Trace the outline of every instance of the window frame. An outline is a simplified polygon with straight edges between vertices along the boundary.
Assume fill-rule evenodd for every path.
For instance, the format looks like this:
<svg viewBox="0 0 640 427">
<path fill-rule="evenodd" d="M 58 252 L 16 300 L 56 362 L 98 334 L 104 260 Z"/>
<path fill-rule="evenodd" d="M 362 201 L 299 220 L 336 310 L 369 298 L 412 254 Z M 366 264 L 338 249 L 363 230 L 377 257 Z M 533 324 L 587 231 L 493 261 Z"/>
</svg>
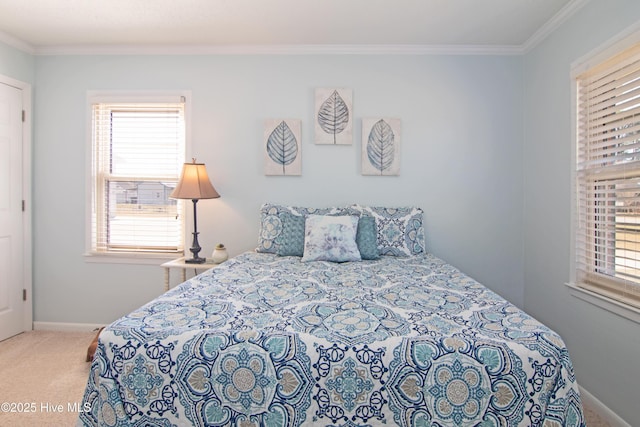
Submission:
<svg viewBox="0 0 640 427">
<path fill-rule="evenodd" d="M 184 255 L 184 251 L 169 252 L 153 251 L 128 251 L 124 250 L 112 251 L 97 251 L 93 250 L 92 233 L 92 206 L 94 194 L 94 169 L 93 124 L 93 103 L 167 103 L 184 102 L 185 138 L 185 159 L 191 156 L 191 104 L 191 91 L 179 90 L 176 91 L 88 91 L 86 98 L 86 138 L 87 144 L 85 165 L 86 169 L 85 212 L 85 251 L 84 256 L 86 262 L 97 263 L 151 264 L 158 265 L 165 261 L 174 259 Z M 186 216 L 186 204 L 179 199 L 178 204 L 178 213 L 183 219 L 183 231 L 182 242 L 183 248 L 187 247 L 186 237 L 188 234 L 189 222 Z"/>
<path fill-rule="evenodd" d="M 571 86 L 571 117 L 572 121 L 571 180 L 572 195 L 571 199 L 570 268 L 570 280 L 566 285 L 571 295 L 589 303 L 638 323 L 640 323 L 640 308 L 612 294 L 608 290 L 612 283 L 617 286 L 616 280 L 598 278 L 592 282 L 583 279 L 586 272 L 581 272 L 578 260 L 578 245 L 577 241 L 580 218 L 582 214 L 580 210 L 578 192 L 578 173 L 577 162 L 579 146 L 579 130 L 578 77 L 584 73 L 601 65 L 613 57 L 624 52 L 640 43 L 640 24 L 634 24 L 601 46 L 593 50 L 571 64 L 570 80 Z"/>
</svg>

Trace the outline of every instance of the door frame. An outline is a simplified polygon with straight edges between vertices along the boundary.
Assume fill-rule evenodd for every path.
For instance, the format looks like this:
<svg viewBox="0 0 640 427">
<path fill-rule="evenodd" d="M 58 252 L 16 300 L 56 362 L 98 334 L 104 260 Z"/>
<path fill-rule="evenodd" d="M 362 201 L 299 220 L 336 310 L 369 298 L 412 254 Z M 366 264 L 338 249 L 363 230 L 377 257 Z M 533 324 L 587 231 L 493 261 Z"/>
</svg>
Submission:
<svg viewBox="0 0 640 427">
<path fill-rule="evenodd" d="M 0 74 L 0 83 L 20 89 L 22 94 L 22 106 L 24 113 L 24 119 L 22 125 L 22 198 L 24 201 L 23 224 L 23 269 L 22 273 L 23 287 L 26 291 L 26 300 L 24 301 L 23 322 L 23 331 L 29 331 L 33 329 L 33 296 L 32 273 L 32 199 L 31 185 L 32 179 L 31 171 L 32 149 L 32 92 L 31 85 L 4 75 Z"/>
</svg>

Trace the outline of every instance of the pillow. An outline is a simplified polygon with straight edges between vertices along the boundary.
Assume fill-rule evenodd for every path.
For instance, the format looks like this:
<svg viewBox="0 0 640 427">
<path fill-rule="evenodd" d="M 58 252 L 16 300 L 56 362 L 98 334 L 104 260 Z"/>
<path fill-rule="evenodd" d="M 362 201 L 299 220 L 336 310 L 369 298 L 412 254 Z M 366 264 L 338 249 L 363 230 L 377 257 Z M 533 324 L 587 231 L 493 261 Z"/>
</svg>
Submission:
<svg viewBox="0 0 640 427">
<path fill-rule="evenodd" d="M 304 253 L 301 261 L 305 262 L 312 261 L 327 261 L 338 262 L 361 261 L 361 256 L 356 241 L 356 236 L 359 218 L 356 216 L 339 216 L 317 215 L 310 215 L 306 217 L 305 226 Z"/>
<path fill-rule="evenodd" d="M 302 216 L 292 214 L 288 212 L 284 212 L 280 214 L 280 219 L 282 223 L 282 230 L 279 236 L 275 240 L 276 253 L 280 256 L 297 256 L 302 257 L 304 253 L 305 227 L 306 218 Z M 375 219 L 370 216 L 364 216 L 359 219 L 356 234 L 356 243 L 362 259 L 369 260 L 374 260 L 379 258 L 379 253 L 377 245 L 377 232 Z"/>
<path fill-rule="evenodd" d="M 347 208 L 330 207 L 326 208 L 311 208 L 287 206 L 268 203 L 262 205 L 260 211 L 260 228 L 257 248 L 255 252 L 270 253 L 277 253 L 279 242 L 276 241 L 282 232 L 283 228 L 282 213 L 288 213 L 300 216 L 304 216 L 312 214 L 325 215 L 329 214 L 334 215 L 343 215 L 347 214 Z"/>
<path fill-rule="evenodd" d="M 352 205 L 349 210 L 350 214 L 366 215 L 374 217 L 377 225 L 377 242 L 380 255 L 401 256 L 411 256 L 423 253 L 425 248 L 423 222 L 423 212 L 421 208 L 413 207 L 385 208 L 387 207 L 372 207 L 357 205 Z"/>
<path fill-rule="evenodd" d="M 305 226 L 305 216 L 295 215 L 288 212 L 283 212 L 280 216 L 282 224 L 282 230 L 280 234 L 275 240 L 276 253 L 280 256 L 303 256 L 304 248 Z"/>
<path fill-rule="evenodd" d="M 356 241 L 362 260 L 374 260 L 379 258 L 379 254 L 377 242 L 377 230 L 375 218 L 371 216 L 363 216 L 359 218 L 356 237 Z"/>
</svg>

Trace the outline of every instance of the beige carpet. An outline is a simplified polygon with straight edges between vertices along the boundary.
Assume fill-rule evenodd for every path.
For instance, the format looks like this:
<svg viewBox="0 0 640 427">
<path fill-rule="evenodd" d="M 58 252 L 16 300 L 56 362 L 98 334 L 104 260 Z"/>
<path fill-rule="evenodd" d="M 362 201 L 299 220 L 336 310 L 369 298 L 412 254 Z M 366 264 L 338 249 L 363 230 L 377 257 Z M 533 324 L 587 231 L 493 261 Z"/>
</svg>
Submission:
<svg viewBox="0 0 640 427">
<path fill-rule="evenodd" d="M 69 332 L 31 331 L 0 342 L 0 404 L 8 401 L 16 412 L 6 412 L 0 409 L 0 426 L 6 427 L 35 426 L 55 427 L 75 425 L 78 415 L 76 411 L 80 406 L 89 371 L 90 364 L 85 361 L 87 348 L 96 332 Z M 600 418 L 596 412 L 587 407 L 585 411 L 588 427 L 608 427 L 609 425 Z"/>
<path fill-rule="evenodd" d="M 15 412 L 6 412 L 4 406 L 0 412 L 0 426 L 74 426 L 78 416 L 73 407 L 80 404 L 88 376 L 90 364 L 85 362 L 87 348 L 96 332 L 69 332 L 31 331 L 0 342 L 0 403 L 9 402 Z"/>
</svg>

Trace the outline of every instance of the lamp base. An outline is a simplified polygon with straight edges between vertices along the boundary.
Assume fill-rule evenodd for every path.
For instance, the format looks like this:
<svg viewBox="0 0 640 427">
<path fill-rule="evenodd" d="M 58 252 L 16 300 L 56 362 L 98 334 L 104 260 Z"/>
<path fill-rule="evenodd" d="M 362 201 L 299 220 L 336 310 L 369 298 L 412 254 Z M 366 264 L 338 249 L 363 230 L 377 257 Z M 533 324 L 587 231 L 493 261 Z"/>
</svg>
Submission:
<svg viewBox="0 0 640 427">
<path fill-rule="evenodd" d="M 194 264 L 202 264 L 206 262 L 206 258 L 199 257 L 199 252 L 202 250 L 198 242 L 197 219 L 196 213 L 197 199 L 192 199 L 194 211 L 193 213 L 194 219 L 194 224 L 193 241 L 190 250 L 192 254 L 192 258 L 188 259 L 185 259 L 185 263 Z"/>
</svg>

